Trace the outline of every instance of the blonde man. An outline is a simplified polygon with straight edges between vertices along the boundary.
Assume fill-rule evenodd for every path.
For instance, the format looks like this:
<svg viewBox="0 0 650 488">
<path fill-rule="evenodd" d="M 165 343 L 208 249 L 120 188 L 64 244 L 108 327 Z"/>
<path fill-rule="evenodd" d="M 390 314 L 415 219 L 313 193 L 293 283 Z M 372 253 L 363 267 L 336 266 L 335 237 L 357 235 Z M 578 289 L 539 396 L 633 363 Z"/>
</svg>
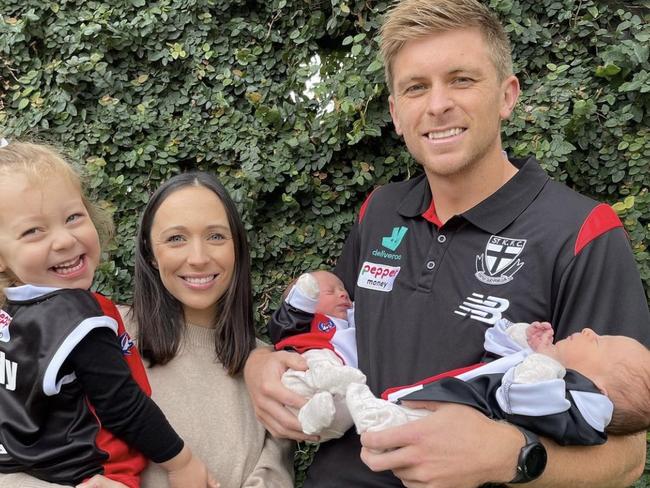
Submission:
<svg viewBox="0 0 650 488">
<path fill-rule="evenodd" d="M 378 188 L 364 204 L 335 269 L 354 301 L 359 364 L 374 395 L 395 384 L 405 384 L 480 360 L 484 329 L 503 317 L 528 322 L 543 320 L 552 323 L 558 340 L 589 326 L 599 334 L 626 335 L 650 345 L 650 320 L 645 295 L 625 232 L 613 210 L 550 180 L 534 158 L 514 161 L 502 152 L 500 124 L 511 115 L 521 89 L 512 71 L 508 39 L 491 10 L 475 0 L 402 0 L 388 13 L 383 26 L 381 44 L 390 94 L 389 106 L 395 129 L 423 170 L 422 176 Z M 626 486 L 642 473 L 644 461 L 644 436 L 613 437 L 602 447 L 563 448 L 504 422 L 492 421 L 465 406 L 431 403 L 419 406 L 435 410 L 435 414 L 398 428 L 366 433 L 359 438 L 354 432 L 321 445 L 308 474 L 306 487 L 474 487 L 486 482 L 517 483 L 532 481 L 535 487 Z M 305 440 L 297 421 L 282 405 L 300 408 L 305 400 L 282 387 L 279 380 L 285 368 L 306 369 L 298 355 L 265 351 L 251 355 L 245 373 L 258 416 L 275 435 Z"/>
</svg>

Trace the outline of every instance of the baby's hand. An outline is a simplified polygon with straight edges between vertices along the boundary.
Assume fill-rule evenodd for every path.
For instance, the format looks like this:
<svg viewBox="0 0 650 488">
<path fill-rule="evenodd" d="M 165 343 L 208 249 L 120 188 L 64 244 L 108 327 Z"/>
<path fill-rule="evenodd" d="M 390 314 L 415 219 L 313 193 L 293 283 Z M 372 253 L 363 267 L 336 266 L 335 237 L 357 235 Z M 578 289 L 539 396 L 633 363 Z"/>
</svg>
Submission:
<svg viewBox="0 0 650 488">
<path fill-rule="evenodd" d="M 311 273 L 303 273 L 297 280 L 295 286 L 306 296 L 314 300 L 318 300 L 319 295 L 320 291 L 318 282 Z"/>
<path fill-rule="evenodd" d="M 530 325 L 526 330 L 526 336 L 529 345 L 533 351 L 542 353 L 553 345 L 554 330 L 549 322 L 539 322 L 537 321 L 530 324 Z"/>
<path fill-rule="evenodd" d="M 203 462 L 192 454 L 186 445 L 181 452 L 177 456 L 161 465 L 168 471 L 168 476 L 170 488 L 219 488 L 220 485 L 208 471 Z"/>
</svg>

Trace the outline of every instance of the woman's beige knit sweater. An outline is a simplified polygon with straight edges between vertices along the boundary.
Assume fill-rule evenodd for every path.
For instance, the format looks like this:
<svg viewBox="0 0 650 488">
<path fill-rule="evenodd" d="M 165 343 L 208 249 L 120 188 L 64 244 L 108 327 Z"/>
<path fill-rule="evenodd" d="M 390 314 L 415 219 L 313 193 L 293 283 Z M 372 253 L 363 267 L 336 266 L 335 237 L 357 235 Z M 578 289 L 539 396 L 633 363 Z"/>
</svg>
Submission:
<svg viewBox="0 0 650 488">
<path fill-rule="evenodd" d="M 155 366 L 147 371 L 153 392 L 152 397 L 163 411 L 172 425 L 196 455 L 202 459 L 224 488 L 255 487 L 289 488 L 293 486 L 292 477 L 292 455 L 289 441 L 279 441 L 271 437 L 256 419 L 242 376 L 231 378 L 215 357 L 214 340 L 215 330 L 187 324 L 185 340 L 181 350 L 173 360 L 163 366 Z M 166 475 L 163 469 L 156 465 L 151 465 L 144 474 L 142 488 L 166 488 Z"/>
</svg>

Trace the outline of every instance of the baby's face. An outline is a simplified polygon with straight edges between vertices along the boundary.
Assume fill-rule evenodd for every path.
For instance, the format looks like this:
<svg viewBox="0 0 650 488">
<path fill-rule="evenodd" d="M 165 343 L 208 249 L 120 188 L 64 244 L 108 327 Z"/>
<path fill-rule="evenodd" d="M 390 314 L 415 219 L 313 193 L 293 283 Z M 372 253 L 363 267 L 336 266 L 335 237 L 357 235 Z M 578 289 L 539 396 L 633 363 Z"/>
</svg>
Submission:
<svg viewBox="0 0 650 488">
<path fill-rule="evenodd" d="M 580 332 L 573 334 L 565 339 L 558 341 L 556 345 L 560 362 L 566 367 L 577 371 L 591 378 L 597 376 L 604 377 L 614 364 L 621 362 L 632 364 L 640 364 L 648 359 L 648 351 L 644 346 L 635 340 L 624 336 L 599 335 L 590 329 L 586 328 Z"/>
<path fill-rule="evenodd" d="M 332 273 L 322 271 L 318 271 L 313 273 L 318 283 L 320 290 L 319 298 L 316 307 L 316 312 L 342 319 L 347 320 L 347 311 L 352 307 L 352 303 L 344 286 L 340 279 Z"/>
</svg>

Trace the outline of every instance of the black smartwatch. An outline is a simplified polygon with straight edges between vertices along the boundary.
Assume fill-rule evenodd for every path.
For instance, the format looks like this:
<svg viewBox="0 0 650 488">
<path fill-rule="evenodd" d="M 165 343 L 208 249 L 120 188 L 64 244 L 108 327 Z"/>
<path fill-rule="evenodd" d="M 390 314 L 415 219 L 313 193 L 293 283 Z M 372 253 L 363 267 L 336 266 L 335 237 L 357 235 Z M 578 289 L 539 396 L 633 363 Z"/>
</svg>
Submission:
<svg viewBox="0 0 650 488">
<path fill-rule="evenodd" d="M 537 435 L 521 427 L 515 425 L 521 432 L 524 436 L 525 440 L 525 444 L 519 453 L 515 477 L 508 483 L 526 483 L 536 479 L 542 474 L 546 466 L 547 460 L 547 455 L 545 447 L 540 441 Z"/>
</svg>

